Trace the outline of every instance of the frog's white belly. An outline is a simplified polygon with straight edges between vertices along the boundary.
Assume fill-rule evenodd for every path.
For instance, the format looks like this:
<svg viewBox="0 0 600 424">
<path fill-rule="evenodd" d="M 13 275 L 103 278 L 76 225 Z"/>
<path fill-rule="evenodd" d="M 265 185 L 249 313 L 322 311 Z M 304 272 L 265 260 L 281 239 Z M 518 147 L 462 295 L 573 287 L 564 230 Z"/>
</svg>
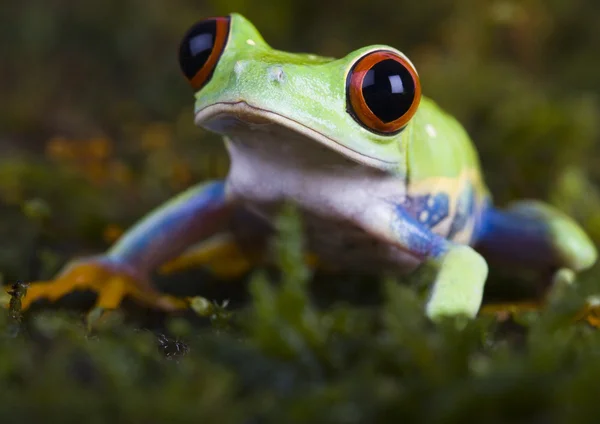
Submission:
<svg viewBox="0 0 600 424">
<path fill-rule="evenodd" d="M 394 216 L 396 206 L 402 203 L 406 193 L 403 180 L 394 175 L 358 164 L 305 138 L 286 132 L 286 138 L 265 136 L 264 131 L 257 131 L 255 140 L 246 133 L 243 138 L 229 137 L 227 144 L 231 159 L 231 166 L 227 181 L 228 195 L 238 200 L 248 209 L 270 222 L 284 200 L 293 200 L 303 213 L 309 248 L 314 253 L 325 263 L 354 270 L 375 271 L 387 270 L 410 271 L 420 263 L 413 255 L 385 240 L 386 233 Z"/>
<path fill-rule="evenodd" d="M 406 272 L 411 271 L 420 263 L 414 256 L 391 244 L 379 240 L 351 223 L 331 221 L 308 213 L 304 215 L 308 242 L 310 251 L 315 253 L 325 264 L 341 267 L 345 269 L 371 273 L 385 271 Z"/>
</svg>

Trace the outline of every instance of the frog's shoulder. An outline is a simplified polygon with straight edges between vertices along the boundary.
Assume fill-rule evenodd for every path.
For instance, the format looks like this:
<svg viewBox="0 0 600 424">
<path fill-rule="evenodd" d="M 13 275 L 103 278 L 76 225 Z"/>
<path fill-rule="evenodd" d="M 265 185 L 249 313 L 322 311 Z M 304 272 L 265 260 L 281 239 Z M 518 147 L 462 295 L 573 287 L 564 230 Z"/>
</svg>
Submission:
<svg viewBox="0 0 600 424">
<path fill-rule="evenodd" d="M 408 161 L 407 198 L 408 204 L 404 207 L 420 222 L 441 235 L 453 239 L 468 242 L 489 197 L 489 193 L 482 176 L 478 155 L 473 142 L 465 129 L 456 118 L 442 108 L 432 99 L 423 96 L 417 113 L 406 135 Z"/>
<path fill-rule="evenodd" d="M 407 179 L 408 185 L 421 192 L 429 192 L 440 185 L 449 186 L 461 185 L 465 180 L 479 190 L 486 191 L 481 172 L 479 157 L 474 144 L 467 131 L 456 118 L 442 108 L 433 99 L 423 96 L 418 111 L 407 127 L 401 141 L 405 144 L 407 155 Z"/>
</svg>

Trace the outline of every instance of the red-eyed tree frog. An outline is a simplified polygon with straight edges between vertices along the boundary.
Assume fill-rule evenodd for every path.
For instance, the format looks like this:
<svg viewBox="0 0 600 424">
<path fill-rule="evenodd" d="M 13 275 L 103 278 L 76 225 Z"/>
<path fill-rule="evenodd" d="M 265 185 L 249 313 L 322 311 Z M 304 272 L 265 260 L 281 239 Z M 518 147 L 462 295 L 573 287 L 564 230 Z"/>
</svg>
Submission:
<svg viewBox="0 0 600 424">
<path fill-rule="evenodd" d="M 596 248 L 576 222 L 550 206 L 534 200 L 516 202 L 504 210 L 495 209 L 481 175 L 478 155 L 463 126 L 421 93 L 421 84 L 416 67 L 400 50 L 384 45 L 366 46 L 337 59 L 273 50 L 250 22 L 238 14 L 199 21 L 184 36 L 179 49 L 179 67 L 195 92 L 195 124 L 222 135 L 232 163 L 226 180 L 206 182 L 191 188 L 146 216 L 104 254 L 71 262 L 53 281 L 32 283 L 22 304 L 26 308 L 39 299 L 55 300 L 77 289 L 92 289 L 98 293 L 97 306 L 113 310 L 128 295 L 150 307 L 172 310 L 188 307 L 188 300 L 160 294 L 151 284 L 151 273 L 156 270 L 167 272 L 191 265 L 204 265 L 234 274 L 245 270 L 255 252 L 239 247 L 242 239 L 260 240 L 272 232 L 273 219 L 283 202 L 293 201 L 303 215 L 308 249 L 321 262 L 357 272 L 410 272 L 425 264 L 435 270 L 423 312 L 433 320 L 450 315 L 475 316 L 479 310 L 488 273 L 486 258 L 498 258 L 509 264 L 544 271 L 574 273 L 586 269 L 596 261 Z"/>
</svg>

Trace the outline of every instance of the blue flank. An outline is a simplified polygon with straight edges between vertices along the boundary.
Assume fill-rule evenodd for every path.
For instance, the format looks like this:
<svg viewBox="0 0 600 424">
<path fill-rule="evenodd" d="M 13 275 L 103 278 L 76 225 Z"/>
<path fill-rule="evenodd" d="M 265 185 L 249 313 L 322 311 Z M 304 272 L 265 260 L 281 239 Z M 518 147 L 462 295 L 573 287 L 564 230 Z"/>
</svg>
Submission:
<svg viewBox="0 0 600 424">
<path fill-rule="evenodd" d="M 407 196 L 402 206 L 403 208 L 421 224 L 426 226 L 431 229 L 448 216 L 449 212 L 449 197 L 447 193 L 440 192 L 435 194 L 429 194 L 417 196 Z"/>
<path fill-rule="evenodd" d="M 415 255 L 422 259 L 429 257 L 437 258 L 449 248 L 449 242 L 442 237 L 430 231 L 428 227 L 419 222 L 405 209 L 403 205 L 396 205 L 396 216 L 392 223 L 391 228 L 394 235 L 399 243 Z"/>
<path fill-rule="evenodd" d="M 457 209 L 447 236 L 448 239 L 451 239 L 457 234 L 464 229 L 468 222 L 475 212 L 475 194 L 472 185 L 470 184 L 464 189 L 459 198 L 457 204 Z"/>
</svg>

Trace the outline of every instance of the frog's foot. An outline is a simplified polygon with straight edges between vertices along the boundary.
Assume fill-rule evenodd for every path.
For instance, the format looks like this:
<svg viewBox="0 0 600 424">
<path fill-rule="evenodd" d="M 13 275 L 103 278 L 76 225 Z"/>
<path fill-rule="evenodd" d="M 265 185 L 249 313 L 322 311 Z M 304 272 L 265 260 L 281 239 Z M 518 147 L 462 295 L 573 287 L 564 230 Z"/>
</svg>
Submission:
<svg viewBox="0 0 600 424">
<path fill-rule="evenodd" d="M 475 317 L 480 307 L 483 296 L 483 290 L 487 276 L 488 270 L 487 264 L 483 258 L 469 246 L 455 245 L 440 259 L 439 271 L 426 306 L 426 315 L 434 321 L 444 316 L 460 316 Z"/>
<path fill-rule="evenodd" d="M 494 303 L 487 304 L 482 307 L 479 312 L 479 316 L 494 316 L 499 321 L 506 321 L 515 316 L 525 313 L 539 311 L 543 306 L 542 302 L 532 301 L 524 301 L 522 302 Z"/>
<path fill-rule="evenodd" d="M 585 322 L 591 326 L 595 328 L 600 328 L 600 296 L 590 296 L 587 300 L 586 304 L 582 309 L 579 314 L 577 314 L 575 321 L 580 322 Z"/>
<path fill-rule="evenodd" d="M 483 306 L 478 314 L 481 316 L 490 315 L 494 315 L 498 321 L 505 321 L 519 315 L 530 312 L 537 312 L 543 309 L 547 303 L 547 299 L 542 298 L 522 301 L 510 302 L 490 303 Z M 573 270 L 566 268 L 560 268 L 552 273 L 550 282 L 552 286 L 557 287 L 566 285 L 570 285 L 574 283 L 576 274 Z"/>
<path fill-rule="evenodd" d="M 22 300 L 22 309 L 25 310 L 38 300 L 45 299 L 54 302 L 68 294 L 77 291 L 90 290 L 97 293 L 96 307 L 108 310 L 117 308 L 125 297 L 130 297 L 145 306 L 167 311 L 173 311 L 179 309 L 184 309 L 188 307 L 188 301 L 162 294 L 153 288 L 148 281 L 136 275 L 134 271 L 125 265 L 111 261 L 104 257 L 99 257 L 76 262 L 69 266 L 54 280 L 46 282 L 36 282 L 31 284 Z"/>
<path fill-rule="evenodd" d="M 531 301 L 530 302 L 499 303 L 484 305 L 480 311 L 480 316 L 487 316 L 491 315 L 495 316 L 498 321 L 506 321 L 511 318 L 524 313 L 540 311 L 544 306 L 542 302 Z M 574 322 L 585 322 L 591 326 L 596 328 L 600 328 L 600 299 L 595 299 L 588 302 L 584 308 L 575 316 Z"/>
</svg>

